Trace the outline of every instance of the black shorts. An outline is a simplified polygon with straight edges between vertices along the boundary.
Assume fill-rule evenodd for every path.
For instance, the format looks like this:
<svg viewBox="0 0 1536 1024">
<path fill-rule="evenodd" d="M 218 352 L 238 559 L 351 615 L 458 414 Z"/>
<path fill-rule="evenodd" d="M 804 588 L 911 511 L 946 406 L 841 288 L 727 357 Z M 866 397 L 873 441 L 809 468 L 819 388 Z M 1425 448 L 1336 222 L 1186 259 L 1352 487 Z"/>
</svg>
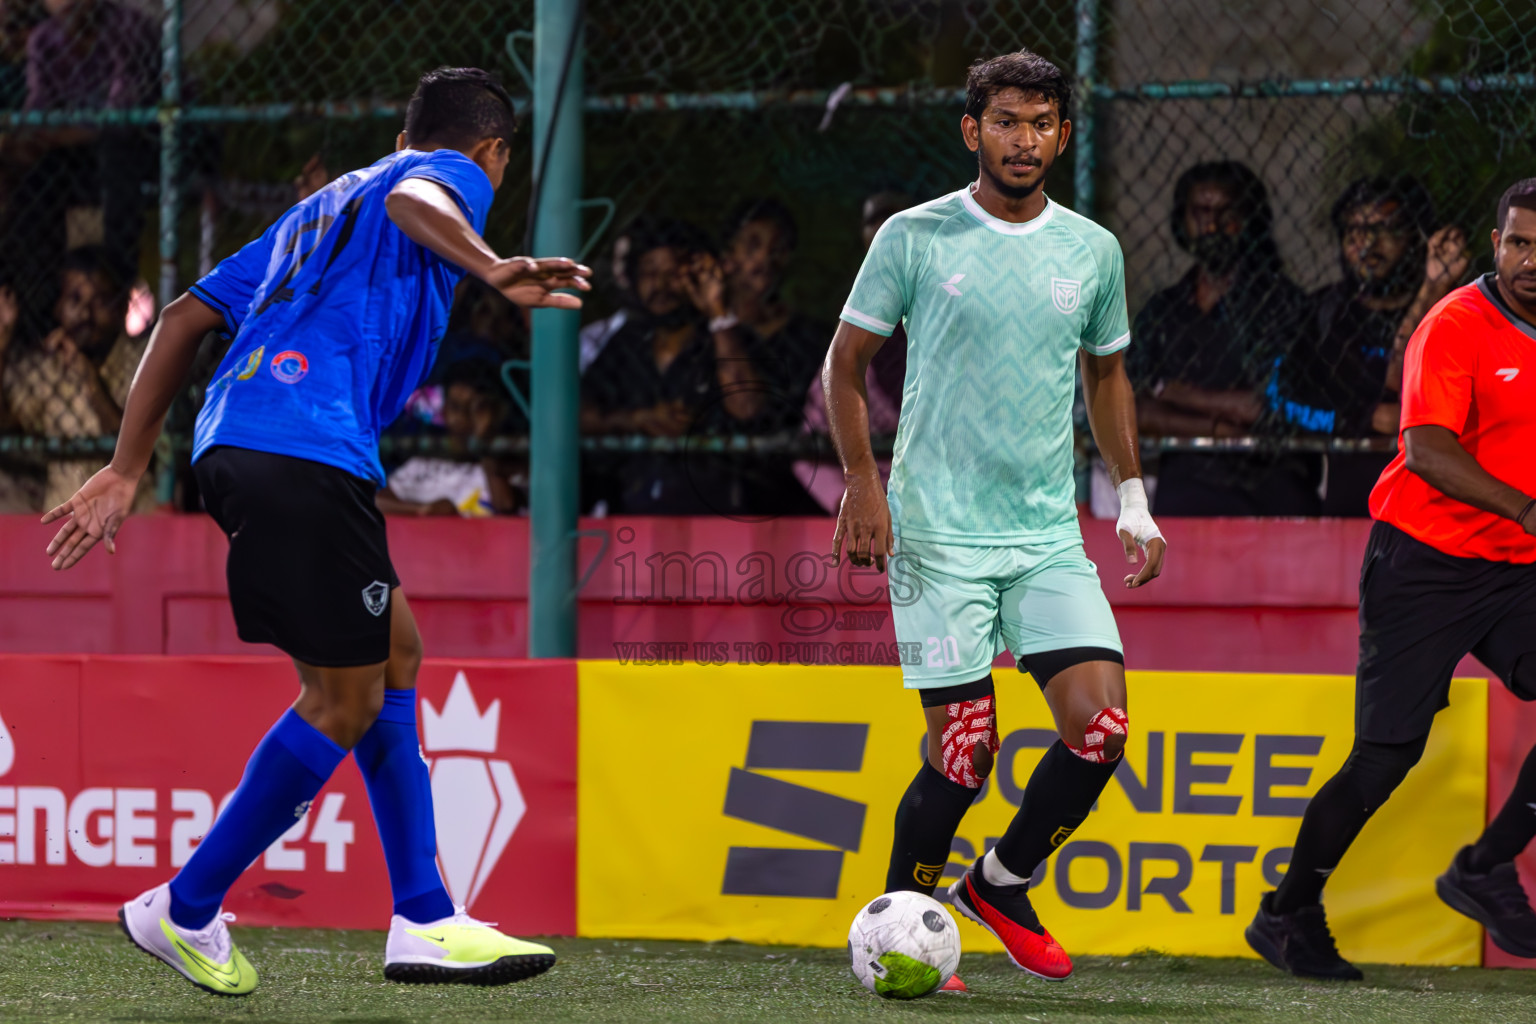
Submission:
<svg viewBox="0 0 1536 1024">
<path fill-rule="evenodd" d="M 1429 734 L 1434 714 L 1447 705 L 1451 678 L 1458 662 L 1470 652 L 1522 700 L 1536 699 L 1536 565 L 1524 565 L 1447 555 L 1380 520 L 1372 527 L 1362 567 L 1360 586 L 1360 649 L 1357 673 L 1356 730 L 1360 739 L 1381 743 L 1409 742 Z"/>
<path fill-rule="evenodd" d="M 230 541 L 227 575 L 230 598 L 241 641 L 272 644 L 302 663 L 328 667 L 367 665 L 387 661 L 390 649 L 390 592 L 400 585 L 389 558 L 384 518 L 375 505 L 376 484 L 335 467 L 310 460 L 220 445 L 207 451 L 193 466 L 205 506 Z"/>
</svg>

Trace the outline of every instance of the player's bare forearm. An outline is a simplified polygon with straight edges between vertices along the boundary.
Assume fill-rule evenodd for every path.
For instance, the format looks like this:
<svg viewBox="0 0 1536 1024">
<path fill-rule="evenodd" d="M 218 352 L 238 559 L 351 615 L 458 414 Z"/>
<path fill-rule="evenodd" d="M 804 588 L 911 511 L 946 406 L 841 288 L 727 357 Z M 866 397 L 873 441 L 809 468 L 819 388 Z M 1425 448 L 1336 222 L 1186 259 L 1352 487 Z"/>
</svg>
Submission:
<svg viewBox="0 0 1536 1024">
<path fill-rule="evenodd" d="M 1084 392 L 1090 426 L 1097 446 L 1107 466 L 1113 483 L 1118 487 L 1122 481 L 1141 476 L 1137 428 L 1137 405 L 1134 391 L 1125 371 L 1121 352 L 1101 357 L 1083 351 L 1081 357 Z"/>
<path fill-rule="evenodd" d="M 1445 495 L 1482 510 L 1516 521 L 1533 497 L 1499 480 L 1487 472 L 1461 445 L 1456 435 L 1449 428 L 1433 425 L 1418 425 L 1403 431 L 1407 468 Z"/>
<path fill-rule="evenodd" d="M 222 315 L 189 292 L 172 302 L 162 311 L 132 382 L 123 411 L 111 467 L 123 476 L 136 481 L 146 471 L 170 403 L 182 389 L 200 344 L 206 334 L 225 325 Z"/>
<path fill-rule="evenodd" d="M 868 399 L 865 383 L 868 364 L 886 339 L 882 336 L 840 321 L 823 365 L 822 376 L 830 435 L 846 476 L 878 473 L 872 450 L 868 414 Z"/>
<path fill-rule="evenodd" d="M 1084 392 L 1090 427 L 1120 500 L 1121 510 L 1116 525 L 1129 564 L 1136 564 L 1138 551 L 1145 552 L 1145 563 L 1134 573 L 1124 577 L 1124 586 L 1135 589 L 1152 581 L 1161 573 L 1166 550 L 1166 543 L 1151 516 L 1146 493 L 1142 483 L 1137 430 L 1137 407 L 1133 388 L 1125 372 L 1122 352 L 1101 356 L 1082 351 L 1080 355 Z"/>
<path fill-rule="evenodd" d="M 385 200 L 386 212 L 392 222 L 410 239 L 484 281 L 499 261 L 499 257 L 469 223 L 454 199 L 440 184 L 420 178 L 408 178 L 393 188 Z"/>
</svg>

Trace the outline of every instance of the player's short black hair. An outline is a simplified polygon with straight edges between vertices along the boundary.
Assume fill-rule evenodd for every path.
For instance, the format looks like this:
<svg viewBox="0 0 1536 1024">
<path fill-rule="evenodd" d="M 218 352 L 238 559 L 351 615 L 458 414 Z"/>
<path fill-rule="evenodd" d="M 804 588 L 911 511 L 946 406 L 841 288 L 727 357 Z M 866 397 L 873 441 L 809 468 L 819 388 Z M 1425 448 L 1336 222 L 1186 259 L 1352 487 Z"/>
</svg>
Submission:
<svg viewBox="0 0 1536 1024">
<path fill-rule="evenodd" d="M 518 125 L 511 97 L 496 75 L 477 68 L 441 67 L 423 74 L 407 106 L 405 118 L 406 140 L 411 145 L 433 144 L 467 152 L 484 138 L 498 138 L 510 143 Z"/>
<path fill-rule="evenodd" d="M 1395 201 L 1399 207 L 1399 218 L 1416 233 L 1418 241 L 1426 241 L 1436 228 L 1436 212 L 1433 200 L 1423 182 L 1410 175 L 1365 177 L 1357 179 L 1349 184 L 1332 207 L 1330 218 L 1337 235 L 1342 239 L 1346 228 L 1346 219 L 1351 212 L 1362 207 Z"/>
<path fill-rule="evenodd" d="M 1502 195 L 1498 205 L 1496 229 L 1502 232 L 1505 227 L 1509 209 L 1515 207 L 1536 210 L 1536 177 L 1519 180 L 1509 187 Z"/>
<path fill-rule="evenodd" d="M 104 245 L 86 245 L 71 249 L 65 253 L 59 264 L 60 276 L 67 272 L 73 271 L 89 276 L 100 276 L 115 293 L 123 293 L 125 289 L 125 280 L 118 263 Z"/>
<path fill-rule="evenodd" d="M 727 243 L 747 224 L 760 221 L 772 222 L 780 231 L 787 248 L 792 251 L 798 245 L 798 227 L 792 212 L 780 201 L 770 198 L 750 198 L 742 201 L 734 207 L 724 224 L 722 239 Z"/>
<path fill-rule="evenodd" d="M 1072 86 L 1060 68 L 1049 60 L 1027 49 L 972 63 L 967 76 L 965 114 L 979 120 L 989 101 L 1001 90 L 1015 88 L 1028 95 L 1038 95 L 1048 102 L 1054 102 L 1061 120 L 1068 120 Z"/>
<path fill-rule="evenodd" d="M 1273 213 L 1265 185 L 1249 167 L 1239 161 L 1223 160 L 1196 164 L 1185 171 L 1176 182 L 1170 216 L 1170 224 L 1174 239 L 1182 250 L 1190 251 L 1191 243 L 1186 226 L 1186 215 L 1191 194 L 1197 185 L 1214 184 L 1227 190 L 1244 222 L 1240 243 L 1245 262 L 1248 266 L 1279 272 L 1281 265 L 1278 249 L 1273 239 Z"/>
</svg>

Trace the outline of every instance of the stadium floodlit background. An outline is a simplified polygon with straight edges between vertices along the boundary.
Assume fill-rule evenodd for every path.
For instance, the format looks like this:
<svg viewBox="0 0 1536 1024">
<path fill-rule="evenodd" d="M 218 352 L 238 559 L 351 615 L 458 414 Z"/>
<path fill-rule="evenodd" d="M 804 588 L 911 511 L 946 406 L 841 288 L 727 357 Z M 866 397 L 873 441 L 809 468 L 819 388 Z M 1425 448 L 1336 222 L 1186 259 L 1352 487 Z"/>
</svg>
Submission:
<svg viewBox="0 0 1536 1024">
<path fill-rule="evenodd" d="M 849 619 L 811 635 L 747 602 L 670 601 L 669 563 L 740 568 L 764 550 L 793 559 L 825 551 L 837 482 L 813 380 L 877 215 L 957 189 L 976 175 L 958 132 L 966 67 L 977 58 L 1029 46 L 1075 78 L 1074 137 L 1050 184 L 1052 199 L 1104 222 L 1123 244 L 1135 337 L 1129 363 L 1146 409 L 1170 380 L 1245 396 L 1256 412 L 1142 433 L 1149 474 L 1193 464 L 1212 516 L 1251 500 L 1278 466 L 1303 504 L 1249 510 L 1309 520 L 1221 520 L 1171 527 L 1170 573 L 1146 592 L 1113 594 L 1140 703 L 1131 777 L 1077 838 L 1079 862 L 1105 865 L 1099 914 L 1062 870 L 1042 892 L 1069 939 L 1087 944 L 1079 990 L 1024 989 L 995 956 L 962 968 L 994 993 L 951 1006 L 957 1014 L 1049 1013 L 1052 1020 L 1114 1019 L 1129 998 L 1148 1019 L 1461 1019 L 1529 1016 L 1536 980 L 1444 966 L 1505 963 L 1420 885 L 1380 911 L 1372 893 L 1429 879 L 1521 763 L 1530 721 L 1496 689 L 1464 683 L 1420 770 L 1332 885 L 1329 908 L 1346 953 L 1419 965 L 1374 972 L 1372 988 L 1305 995 L 1255 963 L 1119 956 L 1141 946 L 1226 957 L 1244 954 L 1240 925 L 1296 827 L 1296 805 L 1349 749 L 1354 577 L 1363 540 L 1363 503 L 1325 500 L 1395 451 L 1384 358 L 1360 360 L 1329 289 L 1344 276 L 1336 202 L 1361 179 L 1386 196 L 1406 254 L 1392 302 L 1422 291 L 1427 237 L 1450 225 L 1465 232 L 1470 257 L 1454 284 L 1489 269 L 1493 202 L 1510 181 L 1536 172 L 1536 4 L 1526 0 L 480 0 L 5 0 L 0 17 L 0 509 L 0 656 L 0 869 L 39 891 L 85 892 L 67 907 L 14 904 L 21 916 L 91 916 L 147 876 L 122 809 L 90 811 L 86 794 L 143 792 L 212 805 L 248 746 L 232 724 L 191 781 L 89 760 L 88 743 L 147 713 L 192 715 L 210 678 L 237 676 L 253 723 L 292 696 L 288 666 L 205 660 L 240 651 L 221 592 L 222 540 L 203 529 L 188 461 L 193 419 L 223 349 L 211 335 L 167 424 L 150 481 L 116 555 L 47 579 L 33 514 L 67 494 L 111 453 L 116 412 L 157 310 L 305 194 L 391 150 L 416 78 L 433 65 L 476 65 L 499 71 L 526 118 L 486 234 L 502 254 L 584 255 L 597 282 L 582 314 L 525 314 L 470 282 L 458 296 L 439 367 L 383 441 L 396 506 L 391 541 L 432 655 L 422 683 L 427 757 L 453 758 L 491 794 L 452 827 L 469 860 L 443 868 L 455 897 L 513 927 L 568 936 L 546 990 L 561 1020 L 619 1015 L 607 978 L 623 978 L 628 1019 L 862 1017 L 870 1008 L 832 952 L 618 942 L 631 936 L 835 945 L 865 886 L 882 876 L 886 821 L 918 731 L 886 657 L 810 667 L 792 641 L 865 639 Z M 770 308 L 779 333 L 753 339 L 767 399 L 758 415 L 739 419 L 706 402 L 663 417 L 629 391 L 657 373 L 633 358 L 651 339 L 638 283 L 644 244 L 741 260 L 743 223 L 771 225 L 767 276 L 727 280 L 727 301 Z M 818 849 L 837 900 L 756 889 L 731 876 L 726 848 L 796 856 L 812 841 L 729 795 L 776 766 L 754 763 L 749 735 L 779 719 L 870 728 L 863 769 L 791 772 L 795 786 L 870 824 Z M 371 828 L 357 780 L 333 784 L 312 829 L 255 868 L 239 908 L 246 923 L 373 927 L 358 891 L 384 890 L 382 858 L 351 838 Z M 60 992 L 85 1011 L 207 1012 L 201 1003 L 169 1003 L 115 940 L 88 924 L 0 927 L 0 1004 L 20 1017 L 49 1015 Z M 419 1005 L 378 999 L 367 934 L 269 933 L 258 939 L 271 1019 L 324 1019 L 366 1004 L 408 1020 Z M 1196 260 L 1176 236 L 1175 183 L 1193 166 L 1236 162 L 1263 188 L 1225 186 L 1249 229 L 1223 268 L 1258 281 L 1194 327 L 1183 294 Z M 1190 736 L 1233 758 L 1228 788 L 1246 801 L 1230 820 L 1180 815 Z M 88 838 L 26 857 L 12 806 L 48 814 L 117 821 L 115 855 Z M 1259 740 L 1288 758 L 1312 751 L 1310 782 L 1267 776 L 1293 803 L 1261 811 Z M 993 787 L 957 842 L 976 852 L 1015 807 L 1006 784 Z M 1017 699 L 1004 752 L 1022 780 L 1044 712 Z M 678 708 L 716 708 L 722 725 L 676 750 L 657 752 Z M 1091 447 L 1082 430 L 1078 494 L 1092 515 L 1113 514 Z M 339 995 L 299 1000 L 298 957 L 319 956 Z M 1156 857 L 1179 867 L 1194 913 L 1154 893 Z M 62 982 L 50 935 L 101 965 L 87 980 Z M 528 812 L 486 853 L 507 819 L 503 766 L 521 781 Z M 500 476 L 510 488 L 463 499 L 463 466 Z M 689 666 L 625 664 L 669 659 L 629 642 L 681 642 Z M 1092 558 L 1118 558 L 1108 522 L 1084 529 Z M 69 298 L 82 279 L 121 281 L 123 295 Z M 61 296 L 100 317 L 70 337 Z M 458 994 L 441 1011 L 483 1020 L 486 1004 Z M 474 416 L 444 416 L 455 387 L 472 389 Z M 168 818 L 155 838 L 161 870 L 178 855 Z M 1417 809 L 1437 824 L 1422 842 L 1386 839 L 1390 829 L 1426 828 Z M 875 447 L 888 453 L 897 410 L 885 405 Z M 474 533 L 453 514 L 510 519 Z M 1222 717 L 1232 687 L 1246 687 L 1235 724 Z M 29 695 L 71 693 L 67 712 Z M 652 568 L 648 605 L 633 555 Z M 827 692 L 861 695 L 829 711 Z"/>
</svg>

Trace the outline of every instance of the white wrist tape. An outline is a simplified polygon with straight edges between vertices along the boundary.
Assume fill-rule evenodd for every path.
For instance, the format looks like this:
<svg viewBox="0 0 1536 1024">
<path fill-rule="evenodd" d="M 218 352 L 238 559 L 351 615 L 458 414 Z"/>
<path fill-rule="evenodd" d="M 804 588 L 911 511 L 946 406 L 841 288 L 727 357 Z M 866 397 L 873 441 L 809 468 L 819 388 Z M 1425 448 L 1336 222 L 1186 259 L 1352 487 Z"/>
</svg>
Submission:
<svg viewBox="0 0 1536 1024">
<path fill-rule="evenodd" d="M 1131 478 L 1121 482 L 1117 488 L 1121 509 L 1116 527 L 1117 533 L 1128 533 L 1140 547 L 1144 547 L 1150 540 L 1163 537 L 1150 514 L 1148 501 L 1141 478 Z"/>
</svg>

